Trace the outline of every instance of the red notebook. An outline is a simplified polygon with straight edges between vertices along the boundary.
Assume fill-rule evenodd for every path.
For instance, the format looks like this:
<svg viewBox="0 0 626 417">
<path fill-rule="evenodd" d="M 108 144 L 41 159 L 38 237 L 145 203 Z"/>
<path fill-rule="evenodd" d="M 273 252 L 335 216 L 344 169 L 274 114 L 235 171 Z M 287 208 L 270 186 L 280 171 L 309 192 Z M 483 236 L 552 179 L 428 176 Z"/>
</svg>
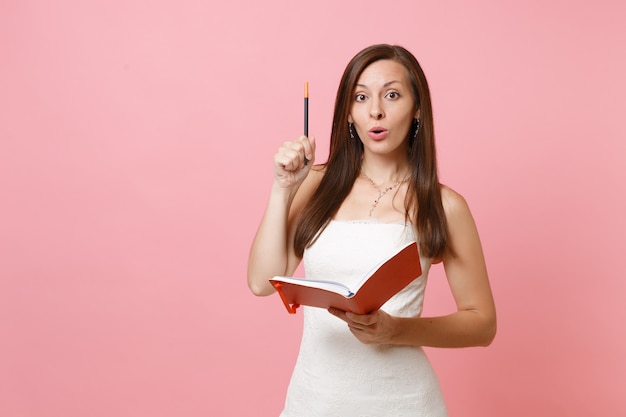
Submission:
<svg viewBox="0 0 626 417">
<path fill-rule="evenodd" d="M 414 280 L 420 277 L 422 273 L 416 242 L 412 242 L 379 264 L 367 274 L 352 288 L 330 280 L 316 280 L 303 278 L 275 277 L 269 281 L 276 289 L 289 313 L 295 314 L 297 307 L 304 305 L 325 308 L 331 307 L 360 314 L 365 314 L 380 308 L 384 303 Z"/>
</svg>

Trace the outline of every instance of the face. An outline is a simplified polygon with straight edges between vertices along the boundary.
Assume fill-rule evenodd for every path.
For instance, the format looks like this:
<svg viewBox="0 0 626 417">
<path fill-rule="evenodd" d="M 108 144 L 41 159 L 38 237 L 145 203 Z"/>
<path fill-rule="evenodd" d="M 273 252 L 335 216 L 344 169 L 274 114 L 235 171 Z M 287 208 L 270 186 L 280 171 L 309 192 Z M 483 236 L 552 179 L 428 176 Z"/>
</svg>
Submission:
<svg viewBox="0 0 626 417">
<path fill-rule="evenodd" d="M 415 112 L 415 104 L 406 68 L 401 64 L 392 60 L 380 60 L 369 65 L 362 73 L 358 79 L 348 120 L 353 124 L 364 146 L 365 152 L 384 153 L 388 154 L 396 152 L 406 151 L 407 139 L 413 119 L 419 117 L 419 111 Z"/>
</svg>

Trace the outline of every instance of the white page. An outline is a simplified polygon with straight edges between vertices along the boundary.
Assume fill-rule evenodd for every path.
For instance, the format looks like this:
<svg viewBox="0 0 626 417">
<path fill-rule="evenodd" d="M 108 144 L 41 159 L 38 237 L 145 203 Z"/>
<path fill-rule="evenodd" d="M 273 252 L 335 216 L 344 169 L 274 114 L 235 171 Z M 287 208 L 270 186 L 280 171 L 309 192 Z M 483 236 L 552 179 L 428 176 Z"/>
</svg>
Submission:
<svg viewBox="0 0 626 417">
<path fill-rule="evenodd" d="M 316 280 L 303 278 L 281 277 L 274 277 L 273 280 L 281 281 L 287 283 L 294 283 L 303 286 L 322 289 L 337 293 L 347 297 L 354 295 L 353 291 L 352 291 L 346 286 L 340 283 L 330 281 L 322 280 Z"/>
</svg>

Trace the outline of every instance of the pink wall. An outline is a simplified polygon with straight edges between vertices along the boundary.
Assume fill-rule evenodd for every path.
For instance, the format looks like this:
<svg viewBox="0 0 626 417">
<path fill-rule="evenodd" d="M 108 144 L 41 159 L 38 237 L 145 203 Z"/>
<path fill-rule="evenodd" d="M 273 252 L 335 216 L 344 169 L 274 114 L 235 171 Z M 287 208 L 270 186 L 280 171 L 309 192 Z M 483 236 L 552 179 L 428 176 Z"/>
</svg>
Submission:
<svg viewBox="0 0 626 417">
<path fill-rule="evenodd" d="M 480 228 L 499 311 L 499 335 L 488 349 L 428 350 L 442 382 L 452 416 L 614 416 L 626 414 L 621 395 L 626 382 L 624 295 L 626 149 L 624 23 L 626 15 L 622 1 L 438 2 L 320 1 L 304 4 L 288 0 L 215 2 L 195 0 L 64 2 L 3 0 L 0 4 L 0 411 L 1 417 L 80 416 L 277 416 L 298 347 L 301 316 L 288 316 L 276 298 L 255 299 L 245 286 L 246 256 L 271 183 L 271 158 L 278 144 L 301 133 L 302 82 L 311 84 L 311 132 L 319 138 L 319 160 L 325 156 L 335 90 L 345 63 L 361 48 L 377 41 L 403 44 L 419 57 L 432 85 L 443 180 L 468 198 Z M 441 270 L 434 269 L 425 308 L 430 315 L 448 312 L 452 305 Z"/>
</svg>

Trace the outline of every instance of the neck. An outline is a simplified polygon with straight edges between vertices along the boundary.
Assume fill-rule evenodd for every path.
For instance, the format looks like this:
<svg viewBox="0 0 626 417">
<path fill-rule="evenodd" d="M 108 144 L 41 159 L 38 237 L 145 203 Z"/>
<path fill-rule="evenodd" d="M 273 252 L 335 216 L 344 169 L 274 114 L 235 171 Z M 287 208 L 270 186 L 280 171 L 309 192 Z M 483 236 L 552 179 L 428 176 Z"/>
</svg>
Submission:
<svg viewBox="0 0 626 417">
<path fill-rule="evenodd" d="M 394 160 L 393 162 L 387 161 L 378 161 L 366 160 L 364 159 L 361 166 L 361 173 L 370 179 L 378 185 L 382 185 L 400 182 L 407 178 L 411 174 L 408 165 L 408 161 L 400 161 Z"/>
</svg>

